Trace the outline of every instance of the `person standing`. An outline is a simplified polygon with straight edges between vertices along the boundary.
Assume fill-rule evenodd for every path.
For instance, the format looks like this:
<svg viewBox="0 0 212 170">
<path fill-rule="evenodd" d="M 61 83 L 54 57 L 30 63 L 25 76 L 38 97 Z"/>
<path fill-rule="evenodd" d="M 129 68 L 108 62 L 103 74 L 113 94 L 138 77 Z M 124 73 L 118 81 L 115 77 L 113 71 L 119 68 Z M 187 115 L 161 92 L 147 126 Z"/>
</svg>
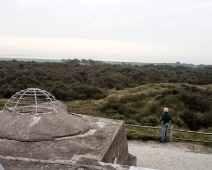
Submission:
<svg viewBox="0 0 212 170">
<path fill-rule="evenodd" d="M 166 107 L 164 107 L 163 112 L 163 114 L 161 118 L 162 131 L 161 142 L 163 143 L 168 141 L 168 129 L 169 121 L 171 120 L 171 116 L 169 114 L 168 108 Z"/>
</svg>

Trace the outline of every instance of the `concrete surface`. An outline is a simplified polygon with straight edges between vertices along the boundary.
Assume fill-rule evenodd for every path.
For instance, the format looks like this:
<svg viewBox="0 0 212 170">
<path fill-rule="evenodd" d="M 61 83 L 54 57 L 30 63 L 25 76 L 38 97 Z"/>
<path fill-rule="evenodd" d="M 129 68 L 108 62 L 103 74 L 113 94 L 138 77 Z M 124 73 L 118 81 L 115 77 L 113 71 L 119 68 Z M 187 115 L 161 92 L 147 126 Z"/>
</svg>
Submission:
<svg viewBox="0 0 212 170">
<path fill-rule="evenodd" d="M 15 114 L 6 110 L 0 111 L 0 138 L 2 138 L 19 141 L 43 141 L 52 140 L 59 137 L 69 136 L 73 136 L 78 134 L 82 134 L 92 129 L 84 118 L 80 116 L 67 114 L 67 109 L 61 102 L 61 108 L 58 113 L 52 114 L 42 114 L 38 116 L 29 113 L 19 114 Z"/>
<path fill-rule="evenodd" d="M 30 169 L 31 165 L 33 170 L 37 165 L 37 169 L 57 169 L 58 166 L 62 167 L 59 169 L 67 169 L 69 165 L 73 168 L 81 167 L 81 165 L 75 165 L 77 161 L 84 157 L 108 163 L 112 163 L 115 157 L 117 159 L 117 163 L 124 164 L 129 164 L 128 160 L 129 156 L 126 136 L 124 128 L 124 122 L 120 121 L 73 114 L 73 115 L 66 115 L 64 122 L 57 121 L 56 118 L 65 116 L 63 115 L 40 115 L 40 118 L 29 121 L 32 117 L 28 114 L 26 117 L 22 115 L 17 116 L 15 115 L 5 116 L 6 113 L 0 113 L 0 120 L 8 120 L 7 126 L 4 122 L 5 128 L 2 124 L 0 132 L 0 163 L 7 169 L 25 169 Z M 51 164 L 45 163 L 40 164 L 39 160 L 49 161 L 50 160 L 55 162 Z M 71 134 L 66 132 L 75 132 L 76 128 L 81 133 Z M 57 161 L 62 162 L 69 162 L 69 164 L 62 164 L 58 165 Z M 114 169 L 114 167 L 106 166 L 106 169 Z M 53 128 L 56 123 L 58 125 L 57 130 Z M 83 126 L 75 126 L 75 122 Z M 33 130 L 30 127 L 38 127 Z M 52 120 L 51 116 L 57 117 Z M 18 122 L 20 126 L 16 125 L 15 122 Z M 13 124 L 16 128 L 12 128 Z M 19 164 L 19 168 L 15 166 Z M 24 119 L 20 121 L 17 119 Z M 12 122 L 9 122 L 10 118 Z M 69 119 L 71 123 L 69 125 Z M 62 135 L 59 135 L 61 131 Z M 85 168 L 87 165 L 83 165 Z M 27 132 L 29 133 L 27 137 Z M 89 169 L 88 165 L 87 169 Z"/>
<path fill-rule="evenodd" d="M 108 170 L 121 169 L 129 169 L 129 165 L 136 165 L 136 158 L 128 153 L 128 147 L 124 121 L 113 120 L 76 114 L 69 114 L 65 105 L 60 102 L 61 107 L 56 113 L 42 112 L 42 114 L 32 114 L 31 110 L 24 106 L 24 112 L 12 112 L 7 109 L 0 111 L 0 162 L 6 170 L 18 170 L 43 169 L 41 170 L 49 169 L 53 170 L 60 169 L 94 170 L 99 169 Z M 36 105 L 36 107 L 43 107 L 43 105 Z M 123 166 L 117 164 L 127 165 Z M 12 107 L 11 110 L 15 110 Z"/>
</svg>

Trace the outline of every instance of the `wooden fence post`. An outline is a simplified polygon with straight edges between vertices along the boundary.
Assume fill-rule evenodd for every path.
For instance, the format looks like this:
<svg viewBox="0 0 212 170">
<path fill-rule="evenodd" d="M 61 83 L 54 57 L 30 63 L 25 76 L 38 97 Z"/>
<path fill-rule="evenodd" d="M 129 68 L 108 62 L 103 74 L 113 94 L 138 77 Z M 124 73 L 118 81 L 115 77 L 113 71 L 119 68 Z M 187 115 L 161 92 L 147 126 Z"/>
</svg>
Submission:
<svg viewBox="0 0 212 170">
<path fill-rule="evenodd" d="M 171 127 L 170 140 L 170 142 L 172 142 L 173 132 L 173 125 L 172 123 Z"/>
</svg>

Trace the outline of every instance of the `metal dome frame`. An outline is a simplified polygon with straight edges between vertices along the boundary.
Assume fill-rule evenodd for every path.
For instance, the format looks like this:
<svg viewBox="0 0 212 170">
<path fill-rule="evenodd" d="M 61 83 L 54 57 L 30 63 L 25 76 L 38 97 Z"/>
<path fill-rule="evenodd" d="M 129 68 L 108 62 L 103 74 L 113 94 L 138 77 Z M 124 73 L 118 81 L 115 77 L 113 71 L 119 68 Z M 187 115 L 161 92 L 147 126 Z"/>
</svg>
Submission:
<svg viewBox="0 0 212 170">
<path fill-rule="evenodd" d="M 48 92 L 44 90 L 42 90 L 38 88 L 26 88 L 28 89 L 22 90 L 11 97 L 7 102 L 4 107 L 4 110 L 7 110 L 13 113 L 14 114 L 34 114 L 37 116 L 41 114 L 48 114 L 57 113 L 61 106 L 54 96 Z"/>
</svg>

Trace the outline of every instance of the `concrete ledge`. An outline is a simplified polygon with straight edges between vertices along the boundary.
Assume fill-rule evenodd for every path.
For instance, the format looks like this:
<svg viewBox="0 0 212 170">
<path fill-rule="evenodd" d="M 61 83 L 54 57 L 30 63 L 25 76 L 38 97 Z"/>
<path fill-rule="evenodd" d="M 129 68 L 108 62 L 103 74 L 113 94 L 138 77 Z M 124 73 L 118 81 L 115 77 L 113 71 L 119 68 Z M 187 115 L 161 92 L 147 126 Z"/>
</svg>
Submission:
<svg viewBox="0 0 212 170">
<path fill-rule="evenodd" d="M 127 138 L 125 130 L 125 124 L 123 121 L 115 133 L 115 135 L 103 157 L 101 160 L 101 161 L 109 163 L 113 163 L 125 165 L 136 165 L 136 158 L 131 155 L 128 154 L 128 147 Z"/>
</svg>

